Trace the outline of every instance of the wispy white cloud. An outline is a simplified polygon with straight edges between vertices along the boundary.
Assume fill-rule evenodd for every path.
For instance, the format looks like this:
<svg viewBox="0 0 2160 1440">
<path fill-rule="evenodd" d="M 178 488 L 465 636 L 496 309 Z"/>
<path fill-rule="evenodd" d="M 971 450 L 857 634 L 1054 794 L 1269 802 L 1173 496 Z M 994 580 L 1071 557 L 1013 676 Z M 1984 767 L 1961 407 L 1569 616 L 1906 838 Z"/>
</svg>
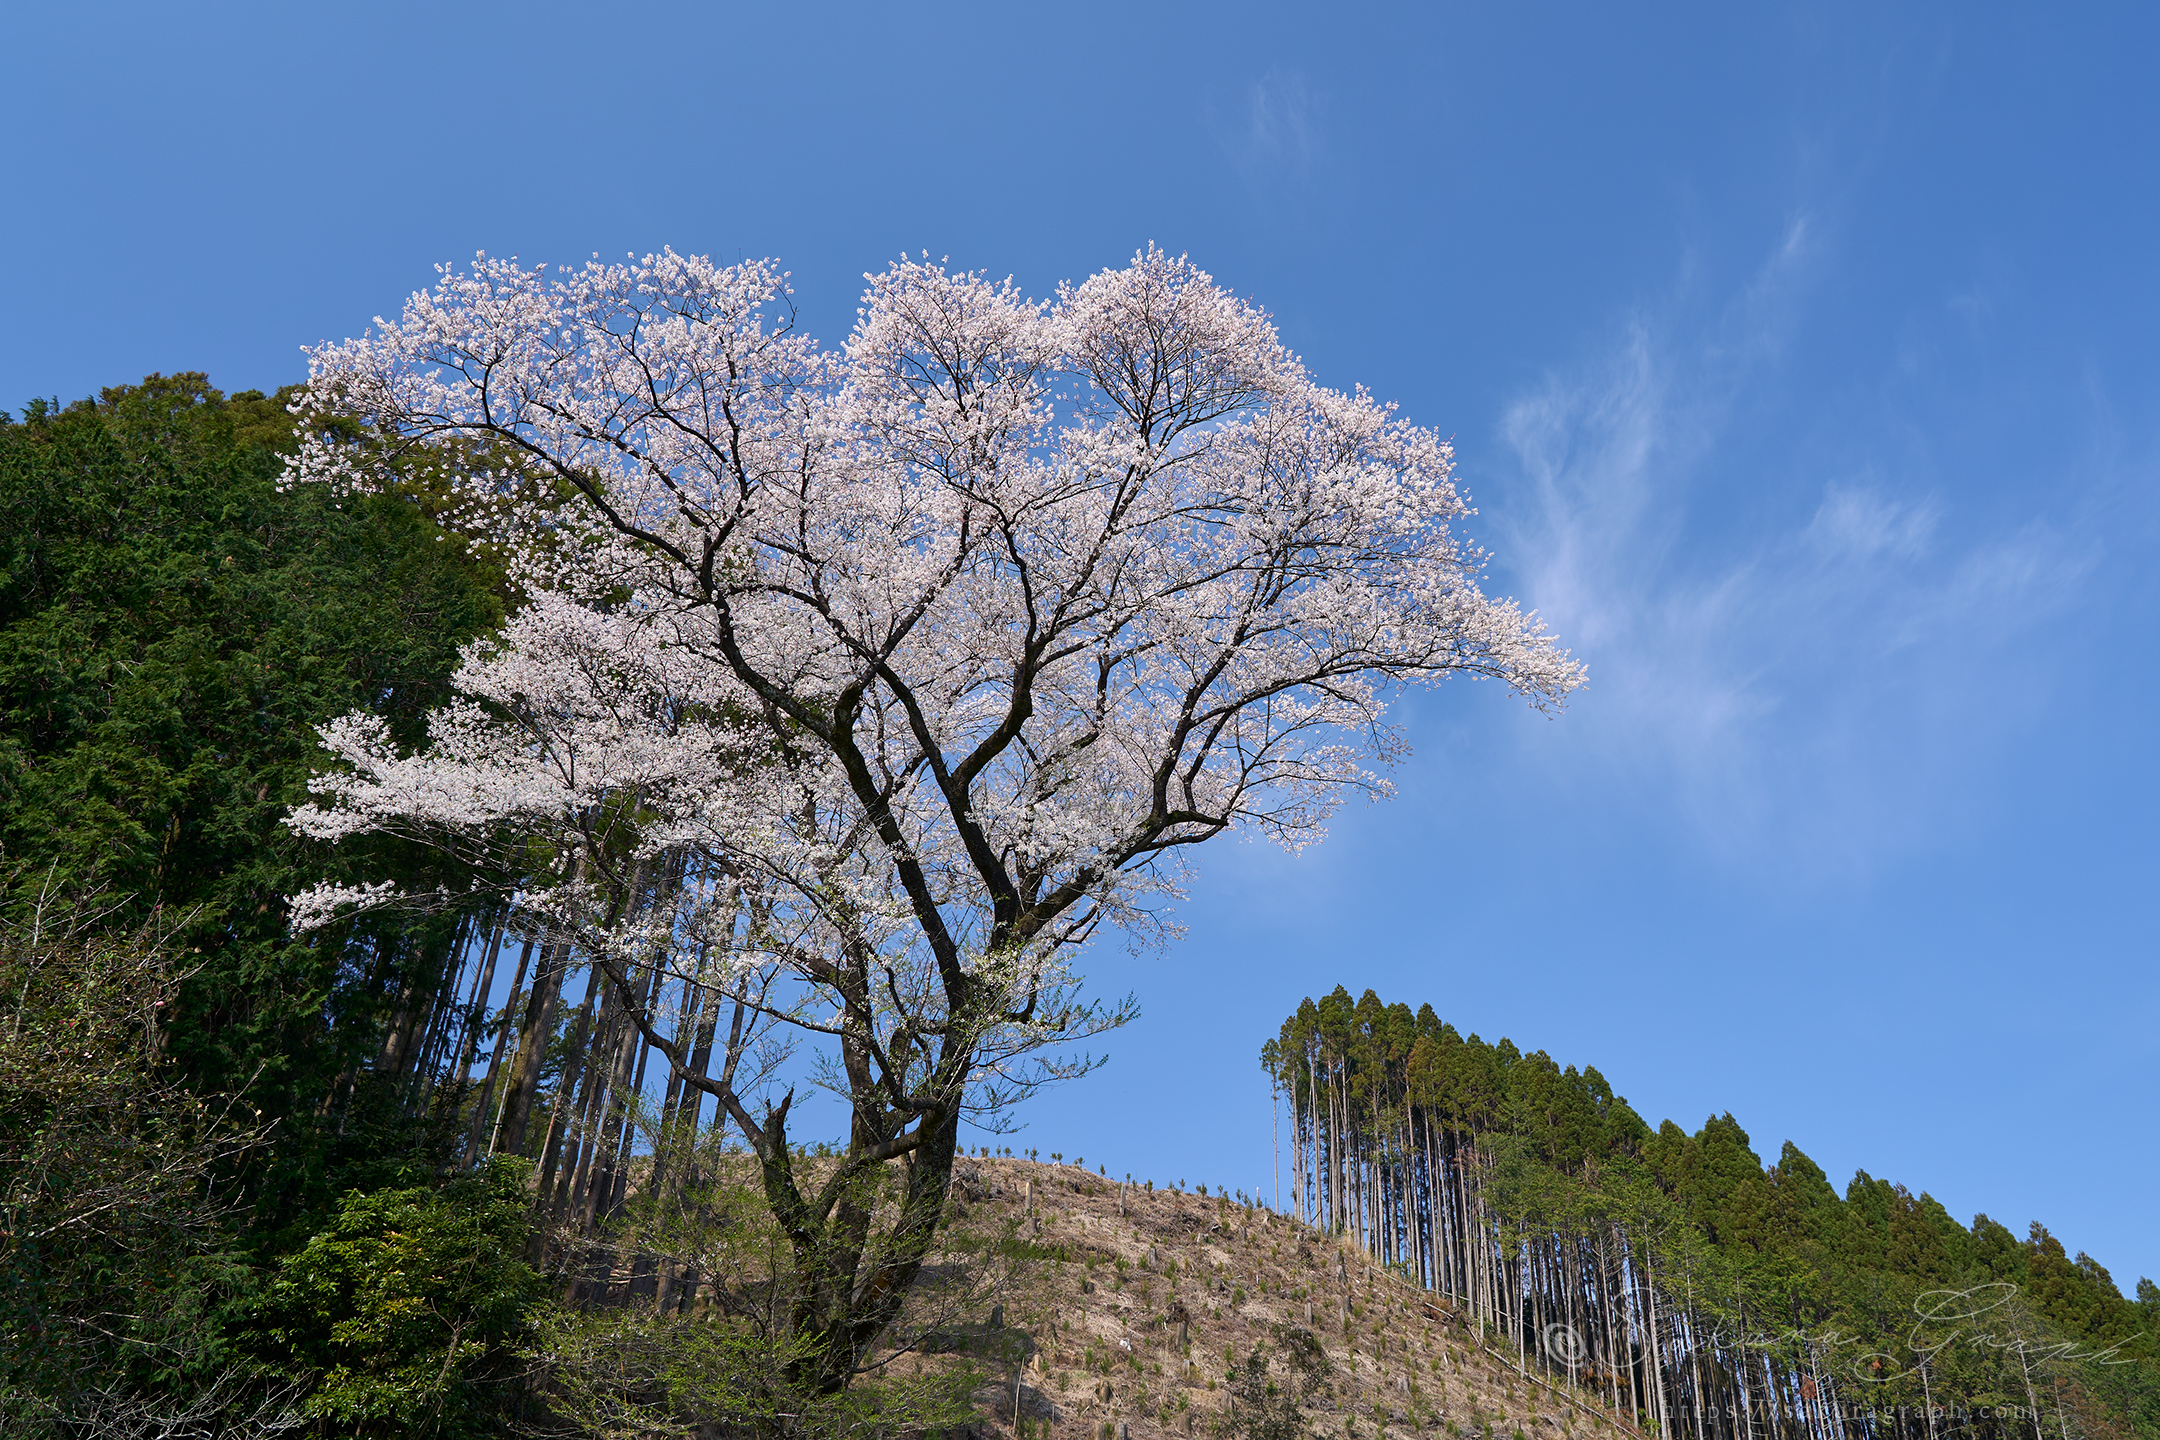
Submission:
<svg viewBox="0 0 2160 1440">
<path fill-rule="evenodd" d="M 1516 468 L 1502 505 L 1504 549 L 1522 594 L 1590 665 L 1591 683 L 1556 743 L 1681 815 L 1713 849 L 1816 873 L 1854 869 L 1939 827 L 1973 802 L 1977 781 L 2004 739 L 2038 712 L 2029 641 L 2078 602 L 2098 550 L 2090 537 L 2035 516 L 1996 534 L 1958 526 L 1955 505 L 1902 447 L 1882 446 L 1906 463 L 1880 460 L 1860 441 L 1833 474 L 1791 463 L 1765 474 L 1761 436 L 1746 433 L 1797 325 L 1812 266 L 1805 225 L 1794 224 L 1752 278 L 1720 305 L 1682 294 L 1630 316 L 1599 353 L 1546 379 L 1507 407 L 1501 429 Z"/>
<path fill-rule="evenodd" d="M 1835 483 L 1828 485 L 1821 504 L 1802 536 L 1824 560 L 1915 562 L 1925 557 L 1941 513 L 1939 504 L 1932 496 L 1909 502 L 1892 500 L 1871 489 Z"/>
<path fill-rule="evenodd" d="M 1311 88 L 1301 73 L 1272 67 L 1265 75 L 1248 82 L 1236 100 L 1214 106 L 1209 117 L 1218 141 L 1235 167 L 1250 182 L 1287 175 L 1299 179 L 1311 172 L 1322 151 L 1321 124 L 1323 97 Z"/>
</svg>

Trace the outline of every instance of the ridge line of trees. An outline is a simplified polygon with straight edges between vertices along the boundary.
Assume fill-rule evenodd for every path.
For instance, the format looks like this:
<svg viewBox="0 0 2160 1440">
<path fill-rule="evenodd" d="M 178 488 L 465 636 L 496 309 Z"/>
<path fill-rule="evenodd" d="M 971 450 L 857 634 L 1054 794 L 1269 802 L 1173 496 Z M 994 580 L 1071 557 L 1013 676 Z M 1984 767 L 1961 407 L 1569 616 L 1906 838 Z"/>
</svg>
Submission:
<svg viewBox="0 0 2160 1440">
<path fill-rule="evenodd" d="M 2037 1221 L 2024 1242 L 1984 1215 L 1962 1227 L 1931 1198 L 1860 1172 L 1840 1198 L 1820 1169 L 1789 1142 L 1766 1169 L 1729 1113 L 1690 1136 L 1669 1120 L 1653 1130 L 1593 1068 L 1560 1067 L 1547 1054 L 1461 1035 L 1435 1013 L 1337 989 L 1300 1005 L 1259 1057 L 1290 1120 L 1285 1130 L 1292 1213 L 1358 1243 L 1379 1263 L 1443 1297 L 1471 1325 L 1511 1346 L 1521 1367 L 1586 1388 L 1657 1434 L 1710 1440 L 1941 1440 L 1951 1435 L 2023 1440 L 2160 1433 L 2160 1288 L 2143 1279 L 2132 1302 L 2088 1255 L 2071 1257 Z"/>
</svg>

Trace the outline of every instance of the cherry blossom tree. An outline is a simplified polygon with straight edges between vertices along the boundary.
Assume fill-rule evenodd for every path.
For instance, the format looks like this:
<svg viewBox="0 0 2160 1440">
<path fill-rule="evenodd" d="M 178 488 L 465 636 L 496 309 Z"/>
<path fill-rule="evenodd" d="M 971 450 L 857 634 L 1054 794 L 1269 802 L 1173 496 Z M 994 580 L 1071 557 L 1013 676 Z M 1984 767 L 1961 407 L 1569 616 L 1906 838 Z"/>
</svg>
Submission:
<svg viewBox="0 0 2160 1440">
<path fill-rule="evenodd" d="M 841 1388 L 901 1304 L 944 1207 L 960 1122 L 1086 1063 L 1054 1058 L 1126 1013 L 1079 1000 L 1074 952 L 1105 925 L 1144 937 L 1159 929 L 1192 847 L 1234 829 L 1301 847 L 1405 749 L 1383 708 L 1393 688 L 1458 674 L 1496 678 L 1539 708 L 1555 707 L 1583 676 L 1532 615 L 1480 592 L 1484 554 L 1451 527 L 1470 511 L 1452 482 L 1450 446 L 1366 395 L 1317 385 L 1259 310 L 1154 248 L 1040 302 L 981 275 L 905 260 L 870 278 L 854 330 L 835 352 L 797 333 L 785 274 L 765 260 L 727 266 L 675 254 L 555 271 L 480 257 L 359 339 L 317 349 L 302 411 L 317 435 L 292 464 L 293 481 L 370 488 L 418 449 L 492 458 L 450 467 L 465 528 L 494 544 L 530 601 L 467 659 L 423 749 L 401 755 L 364 715 L 323 732 L 337 763 L 292 825 L 324 840 L 383 830 L 479 852 L 511 841 L 558 857 L 520 896 L 586 952 L 678 1082 L 716 1097 L 758 1158 L 765 1196 L 795 1249 L 794 1332 L 814 1339 L 796 1384 Z M 788 1145 L 789 1092 L 752 1097 L 705 1073 L 655 997 L 694 974 L 757 977 L 753 1011 L 821 1038 L 852 1119 L 840 1160 L 811 1176 Z M 298 898 L 303 923 L 385 893 L 327 889 Z"/>
</svg>

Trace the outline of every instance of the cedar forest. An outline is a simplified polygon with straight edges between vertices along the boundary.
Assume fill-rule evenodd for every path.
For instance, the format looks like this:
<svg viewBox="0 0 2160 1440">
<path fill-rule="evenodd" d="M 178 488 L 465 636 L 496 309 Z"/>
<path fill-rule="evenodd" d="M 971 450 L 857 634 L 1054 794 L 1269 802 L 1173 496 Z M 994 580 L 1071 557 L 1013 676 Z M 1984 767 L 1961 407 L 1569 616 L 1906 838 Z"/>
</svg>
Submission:
<svg viewBox="0 0 2160 1440">
<path fill-rule="evenodd" d="M 983 1318 L 1001 1262 L 1060 1263 L 1016 1230 L 976 1230 L 941 1210 L 961 1110 L 1002 1110 L 1087 1062 L 1029 1059 L 1004 990 L 951 1063 L 926 1038 L 973 1015 L 965 989 L 925 1008 L 905 967 L 859 1031 L 835 1020 L 843 1091 L 910 1043 L 930 1054 L 851 1137 L 817 1145 L 788 1134 L 786 1093 L 815 1067 L 789 1035 L 818 1017 L 814 966 L 723 964 L 752 937 L 777 954 L 786 911 L 648 777 L 570 806 L 571 828 L 441 825 L 289 823 L 324 794 L 324 729 L 364 716 L 381 754 L 417 752 L 486 646 L 538 606 L 541 551 L 575 536 L 582 470 L 511 426 L 416 430 L 376 400 L 332 414 L 322 388 L 227 395 L 184 373 L 0 419 L 0 983 L 0 1426 L 19 1435 L 954 1434 L 982 1423 L 970 1367 L 904 1380 L 878 1358 Z M 1842 1193 L 1791 1144 L 1766 1167 L 1733 1117 L 1650 1126 L 1594 1070 L 1462 1035 L 1436 1012 L 1337 989 L 1298 1008 L 1260 1056 L 1278 1099 L 1281 1206 L 1432 1295 L 1519 1368 L 1574 1387 L 1644 1434 L 1686 1440 L 2160 1439 L 2160 1287 L 2141 1279 L 2133 1296 L 2034 1222 L 2026 1236 L 1862 1172 Z M 1146 908 L 1081 864 L 1069 886 L 1051 861 L 983 912 L 1035 914 L 1055 950 Z M 1375 668 L 1385 679 L 1482 666 L 1539 703 L 1576 683 L 1527 630 Z M 1064 1044 L 1122 1023 L 1036 971 L 1026 1004 Z M 1194 801 L 1110 860 L 1134 871 L 1224 826 Z M 372 487 L 292 483 L 296 456 L 312 444 L 377 467 Z M 470 504 L 473 476 L 521 496 L 526 550 Z M 785 750 L 827 713 L 806 707 L 726 751 Z M 1132 271 L 1175 295 L 1199 291 L 1151 254 Z M 1025 896 L 1070 892 L 1096 908 L 1062 915 Z M 347 730 L 346 771 L 376 762 Z M 387 881 L 412 903 L 366 905 Z M 706 693 L 703 714 L 747 703 Z"/>
<path fill-rule="evenodd" d="M 1603 1391 L 1660 1433 L 1738 1440 L 1757 1434 L 1907 1438 L 1952 1430 L 2011 1436 L 2100 1431 L 2159 1422 L 2152 1349 L 2160 1292 L 2149 1278 L 2126 1301 L 2106 1270 L 2033 1222 L 2024 1240 L 1983 1214 L 1965 1228 L 1928 1195 L 1860 1172 L 1841 1197 L 1821 1169 L 1789 1142 L 1767 1168 L 1732 1115 L 1711 1118 L 1692 1136 L 1668 1119 L 1653 1130 L 1591 1067 L 1561 1069 L 1547 1054 L 1462 1036 L 1428 1006 L 1384 1005 L 1370 989 L 1355 1001 L 1342 989 L 1305 1001 L 1263 1050 L 1262 1063 L 1288 1105 L 1288 1194 L 1299 1217 L 1356 1235 L 1375 1259 L 1453 1298 L 1537 1365 Z"/>
</svg>

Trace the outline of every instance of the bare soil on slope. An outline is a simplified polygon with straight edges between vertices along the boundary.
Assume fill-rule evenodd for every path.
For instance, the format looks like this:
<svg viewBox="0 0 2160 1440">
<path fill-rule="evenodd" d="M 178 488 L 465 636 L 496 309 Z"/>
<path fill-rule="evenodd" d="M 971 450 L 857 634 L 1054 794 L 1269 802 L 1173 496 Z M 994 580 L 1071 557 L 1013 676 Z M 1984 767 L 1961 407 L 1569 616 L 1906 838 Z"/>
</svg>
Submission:
<svg viewBox="0 0 2160 1440">
<path fill-rule="evenodd" d="M 1540 1376 L 1535 1357 L 1519 1357 L 1503 1337 L 1484 1337 L 1445 1301 L 1375 1264 L 1355 1245 L 1273 1213 L 1213 1196 L 1123 1186 L 1077 1168 L 1022 1160 L 969 1158 L 956 1165 L 951 1223 L 1012 1235 L 1005 1247 L 1020 1256 L 991 1313 L 934 1338 L 924 1349 L 965 1355 L 994 1378 L 977 1393 L 983 1433 L 1015 1434 L 1015 1399 L 1020 1435 L 1048 1440 L 1136 1440 L 1235 1433 L 1285 1440 L 1288 1433 L 1351 1437 L 1471 1436 L 1529 1440 L 1616 1440 L 1643 1436 L 1595 1371 Z M 1248 1366 L 1257 1346 L 1278 1398 L 1260 1401 Z M 904 1357 L 903 1368 L 951 1363 L 945 1353 Z"/>
</svg>

